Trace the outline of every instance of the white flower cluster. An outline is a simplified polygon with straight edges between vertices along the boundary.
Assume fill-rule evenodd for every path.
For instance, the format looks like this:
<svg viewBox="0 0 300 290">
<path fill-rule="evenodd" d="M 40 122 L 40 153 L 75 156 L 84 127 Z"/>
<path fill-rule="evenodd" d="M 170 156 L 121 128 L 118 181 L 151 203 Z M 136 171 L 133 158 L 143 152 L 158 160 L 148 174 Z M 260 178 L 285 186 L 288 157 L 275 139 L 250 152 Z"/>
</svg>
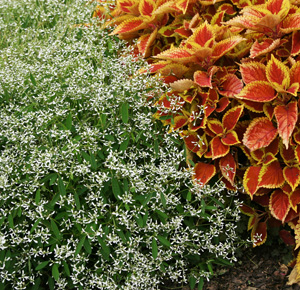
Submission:
<svg viewBox="0 0 300 290">
<path fill-rule="evenodd" d="M 214 257 L 233 261 L 238 239 L 235 230 L 235 224 L 239 219 L 238 203 L 228 209 L 225 205 L 230 196 L 224 197 L 224 186 L 217 184 L 212 188 L 201 189 L 191 183 L 191 171 L 182 169 L 185 158 L 176 134 L 166 134 L 164 128 L 152 119 L 153 109 L 147 100 L 149 96 L 159 96 L 163 87 L 156 79 L 135 73 L 144 63 L 132 59 L 127 50 L 119 58 L 114 55 L 123 48 L 122 44 L 95 25 L 75 28 L 71 24 L 91 22 L 90 16 L 94 3 L 86 6 L 83 0 L 64 1 L 58 0 L 2 0 L 0 4 L 1 55 L 0 62 L 0 255 L 0 285 L 9 289 L 44 289 L 157 289 L 164 279 L 187 283 L 192 258 L 206 266 L 206 259 Z M 195 277 L 209 277 L 209 270 L 199 270 Z"/>
</svg>

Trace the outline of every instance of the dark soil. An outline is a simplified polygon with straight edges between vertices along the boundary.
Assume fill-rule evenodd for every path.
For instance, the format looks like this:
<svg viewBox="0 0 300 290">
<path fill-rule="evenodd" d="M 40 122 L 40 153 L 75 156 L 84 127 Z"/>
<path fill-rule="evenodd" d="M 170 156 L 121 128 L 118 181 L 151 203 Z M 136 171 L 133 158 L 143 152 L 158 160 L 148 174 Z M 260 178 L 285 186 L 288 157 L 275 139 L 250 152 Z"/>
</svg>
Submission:
<svg viewBox="0 0 300 290">
<path fill-rule="evenodd" d="M 215 274 L 210 281 L 204 284 L 203 290 L 296 290 L 300 290 L 300 286 L 296 284 L 290 286 L 286 285 L 290 273 L 292 269 L 287 267 L 284 263 L 284 254 L 287 249 L 283 246 L 279 248 L 275 247 L 265 246 L 264 245 L 256 248 L 244 250 L 238 262 L 232 267 L 221 267 L 214 269 Z M 190 290 L 189 286 L 184 286 L 168 284 L 167 283 L 160 289 L 165 290 Z"/>
</svg>

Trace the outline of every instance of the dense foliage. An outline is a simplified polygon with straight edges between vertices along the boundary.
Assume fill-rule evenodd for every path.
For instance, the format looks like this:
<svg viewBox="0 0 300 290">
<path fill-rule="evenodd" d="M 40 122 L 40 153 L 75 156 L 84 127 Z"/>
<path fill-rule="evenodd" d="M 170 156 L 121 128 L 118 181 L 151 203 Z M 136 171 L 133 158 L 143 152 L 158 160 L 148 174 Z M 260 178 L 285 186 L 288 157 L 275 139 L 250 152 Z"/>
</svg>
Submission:
<svg viewBox="0 0 300 290">
<path fill-rule="evenodd" d="M 267 238 L 267 227 L 275 224 L 289 226 L 294 232 L 295 240 L 290 230 L 282 229 L 279 234 L 287 244 L 294 245 L 298 271 L 300 274 L 300 255 L 297 250 L 300 244 L 299 210 L 300 198 L 300 122 L 299 118 L 300 66 L 300 7 L 298 1 L 288 0 L 233 0 L 229 1 L 191 0 L 119 0 L 108 17 L 108 26 L 118 25 L 112 33 L 128 40 L 137 38 L 137 49 L 151 64 L 150 72 L 162 76 L 166 83 L 170 83 L 172 91 L 162 94 L 157 104 L 158 110 L 154 117 L 159 119 L 173 131 L 178 131 L 190 153 L 188 163 L 194 167 L 194 181 L 202 185 L 208 184 L 215 175 L 219 175 L 229 190 L 243 189 L 258 205 L 254 207 L 244 205 L 241 210 L 250 216 L 248 228 L 255 246 L 263 244 Z M 104 17 L 106 12 L 100 9 L 96 9 L 95 17 Z"/>
<path fill-rule="evenodd" d="M 0 225 L 0 289 L 156 289 L 166 280 L 195 284 L 201 289 L 204 280 L 212 274 L 214 264 L 229 264 L 234 261 L 237 244 L 236 223 L 239 219 L 238 201 L 224 191 L 225 187 L 216 180 L 214 186 L 199 187 L 191 182 L 191 170 L 185 168 L 185 154 L 183 147 L 174 134 L 167 134 L 162 124 L 153 120 L 155 109 L 150 106 L 153 98 L 157 99 L 167 88 L 157 79 L 135 73 L 146 63 L 132 57 L 130 52 L 117 37 L 108 35 L 107 31 L 99 29 L 90 18 L 94 7 L 82 0 L 66 1 L 56 0 L 36 1 L 2 0 L 0 4 L 0 116 Z M 89 28 L 76 24 L 92 22 Z"/>
</svg>

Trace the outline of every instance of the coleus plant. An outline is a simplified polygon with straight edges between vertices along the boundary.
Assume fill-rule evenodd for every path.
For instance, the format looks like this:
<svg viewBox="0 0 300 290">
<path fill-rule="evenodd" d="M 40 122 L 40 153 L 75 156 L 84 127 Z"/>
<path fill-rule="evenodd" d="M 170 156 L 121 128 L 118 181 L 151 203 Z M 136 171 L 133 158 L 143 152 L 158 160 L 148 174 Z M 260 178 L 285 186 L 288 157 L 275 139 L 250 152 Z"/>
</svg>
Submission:
<svg viewBox="0 0 300 290">
<path fill-rule="evenodd" d="M 149 73 L 157 75 L 170 85 L 171 90 L 161 96 L 155 105 L 157 109 L 154 117 L 162 121 L 172 131 L 178 131 L 185 144 L 188 158 L 187 163 L 194 168 L 193 180 L 203 186 L 215 176 L 219 175 L 229 189 L 246 193 L 257 206 L 244 205 L 241 209 L 249 218 L 248 228 L 255 245 L 261 245 L 267 240 L 267 227 L 279 223 L 284 227 L 289 226 L 294 232 L 294 236 L 284 228 L 280 232 L 280 237 L 289 245 L 293 244 L 296 257 L 295 263 L 300 274 L 300 255 L 298 251 L 300 244 L 300 222 L 299 218 L 300 190 L 300 124 L 299 116 L 300 74 L 300 2 L 292 0 L 241 0 L 221 1 L 199 0 L 118 0 L 111 19 L 106 25 L 117 25 L 113 33 L 126 40 L 137 39 L 136 45 L 138 52 L 146 58 L 151 65 Z"/>
</svg>

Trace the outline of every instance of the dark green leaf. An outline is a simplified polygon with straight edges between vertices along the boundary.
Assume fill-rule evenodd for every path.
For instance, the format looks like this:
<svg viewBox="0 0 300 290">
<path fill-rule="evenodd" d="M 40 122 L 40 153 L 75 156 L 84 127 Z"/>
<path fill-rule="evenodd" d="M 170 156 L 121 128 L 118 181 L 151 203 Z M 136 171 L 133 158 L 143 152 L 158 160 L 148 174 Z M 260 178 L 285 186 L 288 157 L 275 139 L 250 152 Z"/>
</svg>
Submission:
<svg viewBox="0 0 300 290">
<path fill-rule="evenodd" d="M 198 290 L 202 290 L 204 285 L 204 278 L 202 277 L 201 276 L 198 284 Z"/>
<path fill-rule="evenodd" d="M 50 261 L 45 261 L 36 266 L 35 270 L 38 271 L 44 268 L 48 265 Z"/>
<path fill-rule="evenodd" d="M 128 103 L 124 103 L 121 108 L 122 119 L 123 123 L 128 123 L 129 119 L 129 112 L 128 114 L 129 107 Z"/>
<path fill-rule="evenodd" d="M 69 113 L 65 121 L 65 125 L 68 130 L 71 130 L 72 126 L 72 115 L 73 114 Z"/>
<path fill-rule="evenodd" d="M 60 233 L 58 228 L 54 220 L 52 218 L 51 221 L 51 228 L 54 233 L 54 234 L 59 241 L 61 238 L 61 233 Z"/>
<path fill-rule="evenodd" d="M 78 255 L 82 248 L 84 244 L 86 237 L 86 235 L 83 235 L 80 240 L 76 248 L 75 255 L 75 256 Z"/>
<path fill-rule="evenodd" d="M 152 247 L 152 255 L 154 259 L 156 259 L 158 254 L 158 249 L 156 240 L 153 236 L 151 245 Z"/>
<path fill-rule="evenodd" d="M 114 195 L 117 200 L 118 198 L 118 197 L 121 193 L 119 183 L 117 179 L 113 177 L 112 180 L 112 190 Z"/>
<path fill-rule="evenodd" d="M 32 74 L 31 72 L 29 76 L 31 81 L 34 86 L 38 85 L 37 84 L 35 79 L 33 75 Z"/>
<path fill-rule="evenodd" d="M 161 192 L 160 195 L 161 201 L 164 208 L 166 207 L 166 200 L 163 192 Z"/>
<path fill-rule="evenodd" d="M 65 273 L 69 278 L 70 276 L 70 270 L 68 264 L 67 265 L 66 261 L 62 260 L 63 265 L 64 267 Z"/>
<path fill-rule="evenodd" d="M 76 209 L 79 210 L 81 206 L 79 197 L 76 191 L 74 192 L 74 196 L 76 207 Z"/>
<path fill-rule="evenodd" d="M 52 267 L 52 274 L 53 278 L 57 281 L 59 280 L 59 273 L 58 264 L 56 263 L 54 263 Z"/>
<path fill-rule="evenodd" d="M 35 203 L 38 205 L 40 201 L 40 190 L 39 188 L 36 192 L 35 197 Z"/>
<path fill-rule="evenodd" d="M 66 195 L 66 191 L 63 181 L 59 175 L 58 180 L 58 188 L 61 195 L 64 196 Z"/>
<path fill-rule="evenodd" d="M 88 237 L 86 240 L 85 238 L 84 245 L 85 251 L 89 254 L 93 253 L 92 252 L 92 250 Z"/>
<path fill-rule="evenodd" d="M 161 244 L 165 246 L 170 247 L 171 245 L 171 244 L 165 237 L 158 235 L 157 237 Z"/>
<path fill-rule="evenodd" d="M 37 220 L 32 227 L 30 231 L 30 233 L 33 233 L 34 231 L 37 227 L 41 220 L 41 218 L 38 218 Z"/>
<path fill-rule="evenodd" d="M 189 283 L 190 289 L 194 289 L 195 286 L 197 281 L 195 277 L 191 276 L 189 278 Z"/>
<path fill-rule="evenodd" d="M 55 173 L 51 176 L 49 183 L 50 186 L 52 186 L 55 182 L 57 178 L 58 175 Z"/>
<path fill-rule="evenodd" d="M 121 144 L 120 145 L 119 150 L 123 152 L 124 151 L 126 150 L 129 144 L 130 138 L 126 138 L 128 139 L 123 140 Z"/>
<path fill-rule="evenodd" d="M 9 227 L 12 229 L 14 228 L 14 223 L 12 214 L 10 214 L 9 213 L 8 218 Z"/>
</svg>

